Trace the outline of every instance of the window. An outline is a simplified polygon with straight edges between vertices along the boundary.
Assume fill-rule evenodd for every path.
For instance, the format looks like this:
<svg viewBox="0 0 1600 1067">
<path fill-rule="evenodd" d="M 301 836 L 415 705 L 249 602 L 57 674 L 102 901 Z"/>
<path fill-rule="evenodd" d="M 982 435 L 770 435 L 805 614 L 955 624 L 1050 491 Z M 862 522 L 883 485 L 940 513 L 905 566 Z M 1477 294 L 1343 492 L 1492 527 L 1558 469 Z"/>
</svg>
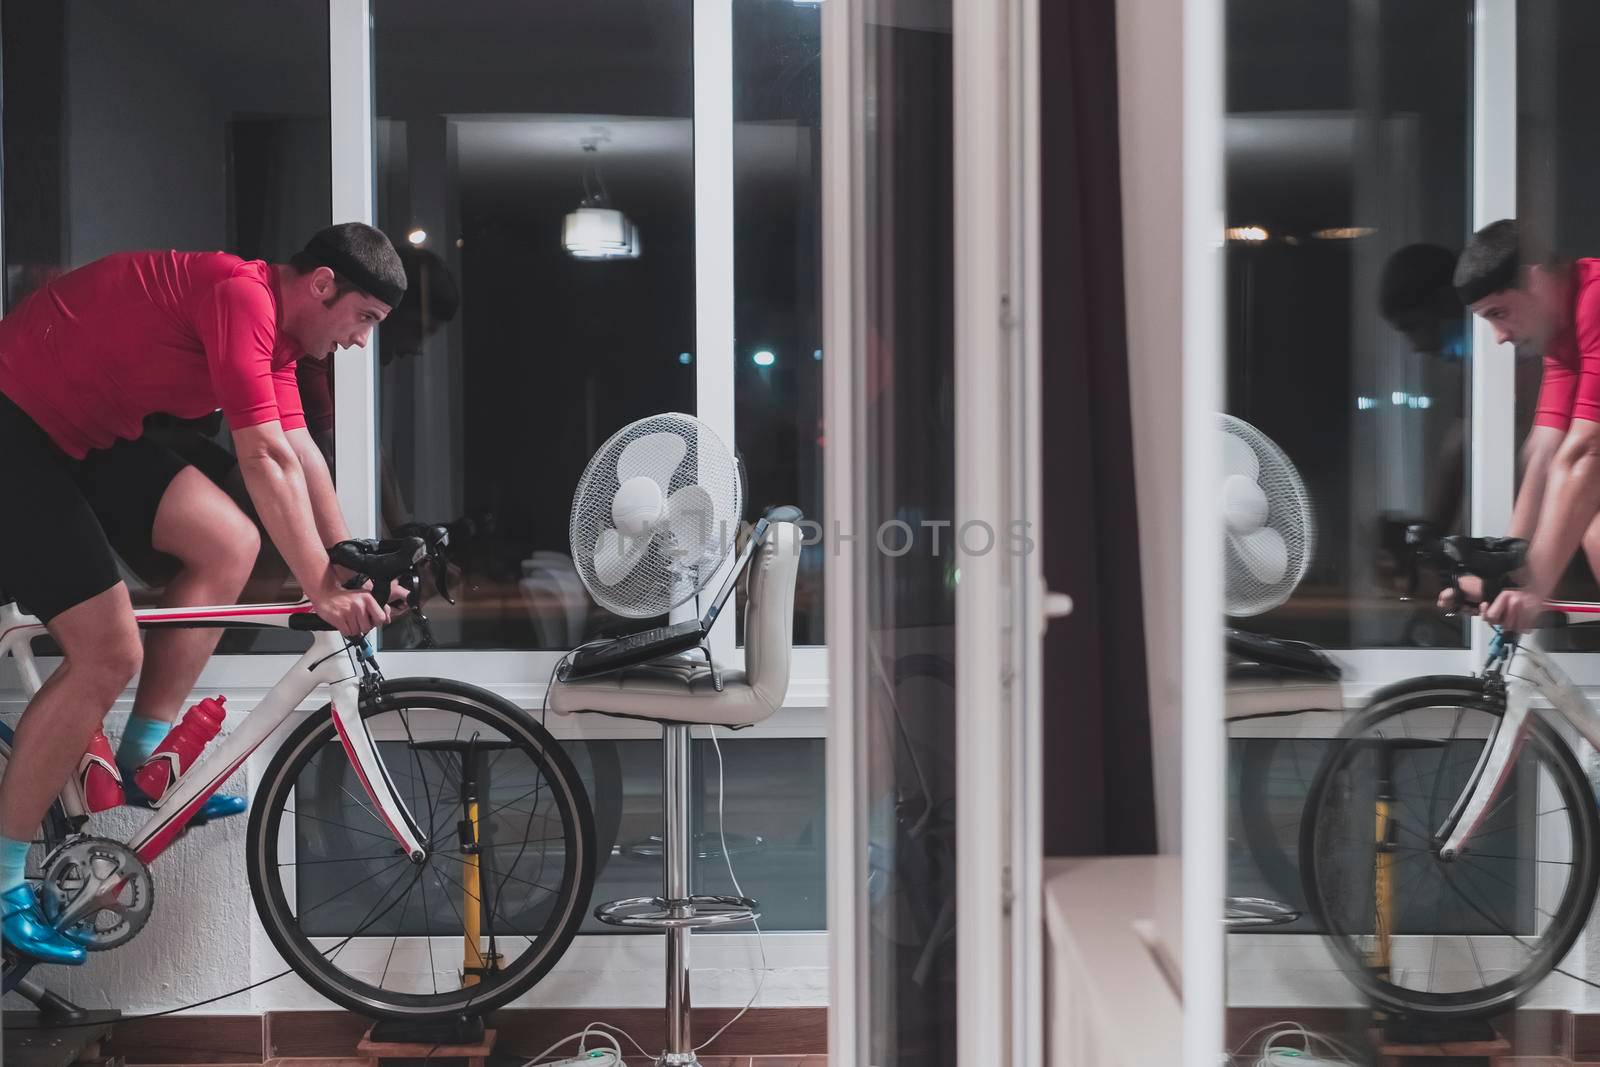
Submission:
<svg viewBox="0 0 1600 1067">
<path fill-rule="evenodd" d="M 1236 624 L 1335 648 L 1464 645 L 1464 626 L 1441 618 L 1432 606 L 1438 576 L 1415 572 L 1403 540 L 1407 524 L 1426 520 L 1448 533 L 1466 529 L 1470 388 L 1470 331 L 1447 282 L 1470 225 L 1471 4 L 1461 0 L 1424 4 L 1331 5 L 1307 0 L 1228 0 L 1226 14 L 1227 411 L 1255 425 L 1282 448 L 1299 470 L 1313 502 L 1317 550 L 1305 580 L 1283 608 Z"/>
<path fill-rule="evenodd" d="M 133 6 L 107 0 L 7 0 L 0 9 L 4 46 L 5 305 L 9 308 L 49 278 L 113 252 L 145 249 L 226 250 L 249 259 L 284 260 L 330 220 L 329 18 L 326 0 L 289 0 L 271 5 L 191 0 Z M 188 423 L 155 415 L 146 428 L 215 479 L 251 513 L 220 416 Z M 129 552 L 123 568 L 136 602 L 157 603 L 176 563 L 164 554 Z M 283 564 L 270 549 L 265 551 L 245 598 L 267 600 L 298 596 Z M 236 631 L 225 636 L 221 651 L 303 648 L 303 635 Z"/>
<path fill-rule="evenodd" d="M 735 333 L 736 439 L 748 474 L 753 515 L 780 503 L 798 505 L 808 519 L 828 529 L 822 512 L 822 363 L 820 277 L 821 231 L 821 19 L 818 7 L 785 0 L 733 0 L 734 87 Z M 823 645 L 822 572 L 825 547 L 820 542 L 804 548 L 796 592 L 795 644 Z"/>
<path fill-rule="evenodd" d="M 1276 900 L 1304 913 L 1307 906 L 1300 865 L 1300 828 L 1311 780 L 1333 747 L 1330 738 L 1250 737 L 1232 739 L 1229 744 L 1228 835 L 1228 896 Z M 1475 905 L 1493 910 L 1483 914 L 1449 889 L 1414 848 L 1397 851 L 1393 873 L 1394 884 L 1408 889 L 1398 900 L 1395 934 L 1492 934 L 1504 929 L 1533 936 L 1537 931 L 1532 858 L 1512 864 L 1496 878 L 1474 878 Z M 1521 766 L 1500 802 L 1518 817 L 1495 820 L 1503 828 L 1485 836 L 1476 848 L 1481 854 L 1531 858 L 1533 852 L 1523 835 L 1538 832 L 1529 806 L 1539 790 L 1532 766 Z M 1440 764 L 1465 765 L 1454 770 L 1443 793 L 1460 788 L 1484 743 L 1480 740 L 1453 740 L 1444 752 L 1425 748 L 1397 753 L 1396 778 L 1417 776 L 1413 761 L 1430 776 Z M 1306 915 L 1292 923 L 1259 929 L 1260 934 L 1277 935 L 1319 932 L 1314 920 Z M 1344 899 L 1351 906 L 1371 908 L 1374 900 L 1369 881 L 1364 887 L 1356 883 Z M 1367 919 L 1348 913 L 1340 920 L 1345 930 Z"/>
<path fill-rule="evenodd" d="M 723 740 L 724 766 L 722 808 L 730 857 L 744 893 L 760 901 L 764 931 L 816 930 L 825 928 L 825 834 L 821 739 Z M 601 863 L 582 933 L 637 933 L 601 923 L 592 916 L 594 906 L 618 899 L 658 895 L 661 888 L 661 753 L 659 741 L 601 740 L 565 743 L 591 796 Z M 352 864 L 365 863 L 375 879 L 391 865 L 392 856 L 353 861 L 347 857 L 374 851 L 364 830 L 371 813 L 351 806 L 361 789 L 339 745 L 330 745 L 310 763 L 298 782 L 295 826 L 296 900 L 315 921 L 306 931 L 315 936 L 347 937 L 361 927 L 373 899 L 359 892 L 341 895 L 353 880 Z M 691 825 L 697 841 L 691 867 L 691 886 L 696 893 L 727 895 L 735 893 L 723 856 L 718 814 L 718 760 L 710 742 L 694 742 Z M 460 934 L 460 902 L 437 892 L 431 901 L 419 896 L 368 929 L 372 936 Z M 490 785 L 479 807 L 490 812 L 515 803 L 526 793 L 520 780 Z M 533 877 L 542 859 L 535 849 L 507 868 L 485 867 L 487 880 L 498 874 L 510 884 Z M 437 821 L 448 827 L 461 814 L 440 811 Z"/>
<path fill-rule="evenodd" d="M 1585 187 L 1600 170 L 1600 158 L 1581 105 L 1584 77 L 1600 49 L 1600 8 L 1570 0 L 1518 3 L 1518 130 L 1517 216 L 1524 232 L 1562 260 L 1600 255 L 1600 224 L 1586 204 Z M 1540 385 L 1542 363 L 1537 352 L 1518 356 L 1516 442 L 1519 446 L 1530 427 Z M 1584 553 L 1579 552 L 1571 562 L 1558 590 L 1560 596 L 1581 600 L 1600 600 L 1600 587 Z M 1591 626 L 1547 633 L 1548 648 L 1590 652 L 1600 649 L 1600 637 Z"/>
<path fill-rule="evenodd" d="M 379 334 L 380 523 L 387 529 L 406 521 L 458 522 L 453 552 L 462 569 L 456 608 L 434 601 L 429 614 L 440 647 L 569 649 L 601 632 L 655 624 L 618 619 L 593 606 L 569 560 L 568 521 L 573 490 L 590 456 L 616 430 L 634 419 L 666 410 L 696 412 L 692 4 L 687 0 L 600 0 L 580 5 L 514 5 L 478 0 L 444 6 L 422 0 L 393 0 L 374 7 L 376 222 L 459 301 Z M 563 245 L 563 219 L 588 196 L 600 190 L 638 229 L 639 258 L 604 261 L 577 259 Z M 387 648 L 415 643 L 414 624 L 402 620 L 384 636 Z"/>
</svg>

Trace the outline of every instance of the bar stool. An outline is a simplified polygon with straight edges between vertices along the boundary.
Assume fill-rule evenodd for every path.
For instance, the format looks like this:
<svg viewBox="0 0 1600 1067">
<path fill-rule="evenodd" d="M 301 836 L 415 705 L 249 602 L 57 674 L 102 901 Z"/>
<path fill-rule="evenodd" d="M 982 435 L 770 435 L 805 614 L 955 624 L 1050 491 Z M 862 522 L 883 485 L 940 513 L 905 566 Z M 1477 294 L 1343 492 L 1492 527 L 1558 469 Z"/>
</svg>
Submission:
<svg viewBox="0 0 1600 1067">
<path fill-rule="evenodd" d="M 793 522 L 773 522 L 749 565 L 745 611 L 745 669 L 721 672 L 720 682 L 699 652 L 598 677 L 555 683 L 548 705 L 558 713 L 592 712 L 660 722 L 663 734 L 664 871 L 662 896 L 620 900 L 596 907 L 596 918 L 611 925 L 666 931 L 666 1047 L 662 1062 L 670 1067 L 693 1067 L 699 1063 L 692 1044 L 688 935 L 693 929 L 747 922 L 759 917 L 757 901 L 740 897 L 691 895 L 688 862 L 693 848 L 689 828 L 690 730 L 696 724 L 742 729 L 764 720 L 781 708 L 788 686 L 793 628 L 793 607 L 801 540 L 799 527 Z"/>
</svg>

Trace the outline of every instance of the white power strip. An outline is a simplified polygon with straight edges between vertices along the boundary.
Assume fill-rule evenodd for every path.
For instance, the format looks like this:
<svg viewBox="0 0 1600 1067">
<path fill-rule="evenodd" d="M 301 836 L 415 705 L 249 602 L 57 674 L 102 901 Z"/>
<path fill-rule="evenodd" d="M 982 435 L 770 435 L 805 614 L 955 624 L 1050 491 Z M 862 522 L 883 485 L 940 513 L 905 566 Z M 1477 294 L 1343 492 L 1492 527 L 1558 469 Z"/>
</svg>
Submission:
<svg viewBox="0 0 1600 1067">
<path fill-rule="evenodd" d="M 591 1051 L 582 1055 L 557 1061 L 543 1066 L 545 1067 L 626 1067 L 623 1062 L 614 1051 L 608 1049 Z"/>
<path fill-rule="evenodd" d="M 1268 1051 L 1260 1062 L 1266 1067 L 1349 1067 L 1348 1061 L 1337 1059 L 1327 1059 L 1294 1049 L 1277 1048 Z"/>
</svg>

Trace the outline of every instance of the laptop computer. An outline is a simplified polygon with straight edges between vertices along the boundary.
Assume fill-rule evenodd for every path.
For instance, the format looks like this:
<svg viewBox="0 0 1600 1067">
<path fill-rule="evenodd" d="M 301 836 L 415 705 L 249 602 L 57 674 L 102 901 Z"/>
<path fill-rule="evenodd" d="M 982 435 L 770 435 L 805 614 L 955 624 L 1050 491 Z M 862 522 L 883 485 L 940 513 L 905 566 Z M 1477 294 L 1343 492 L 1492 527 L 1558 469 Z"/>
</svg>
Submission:
<svg viewBox="0 0 1600 1067">
<path fill-rule="evenodd" d="M 601 644 L 581 649 L 574 654 L 561 675 L 562 680 L 596 675 L 670 656 L 696 648 L 707 638 L 720 612 L 735 588 L 739 577 L 745 569 L 765 535 L 770 523 L 763 517 L 755 525 L 744 547 L 703 617 L 620 637 Z"/>
</svg>

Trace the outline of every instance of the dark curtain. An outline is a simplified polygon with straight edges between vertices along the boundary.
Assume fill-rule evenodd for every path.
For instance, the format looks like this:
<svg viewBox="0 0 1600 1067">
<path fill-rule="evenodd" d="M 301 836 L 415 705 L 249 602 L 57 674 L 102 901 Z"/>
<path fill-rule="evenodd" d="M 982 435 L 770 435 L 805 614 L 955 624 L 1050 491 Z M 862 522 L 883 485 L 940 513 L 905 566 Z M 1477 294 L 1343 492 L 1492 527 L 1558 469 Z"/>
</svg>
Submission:
<svg viewBox="0 0 1600 1067">
<path fill-rule="evenodd" d="M 1044 839 L 1046 855 L 1141 854 L 1157 850 L 1124 308 L 1114 0 L 1041 3 L 1042 311 L 1043 569 L 1050 588 L 1073 596 L 1075 612 L 1050 624 L 1044 650 Z"/>
</svg>

